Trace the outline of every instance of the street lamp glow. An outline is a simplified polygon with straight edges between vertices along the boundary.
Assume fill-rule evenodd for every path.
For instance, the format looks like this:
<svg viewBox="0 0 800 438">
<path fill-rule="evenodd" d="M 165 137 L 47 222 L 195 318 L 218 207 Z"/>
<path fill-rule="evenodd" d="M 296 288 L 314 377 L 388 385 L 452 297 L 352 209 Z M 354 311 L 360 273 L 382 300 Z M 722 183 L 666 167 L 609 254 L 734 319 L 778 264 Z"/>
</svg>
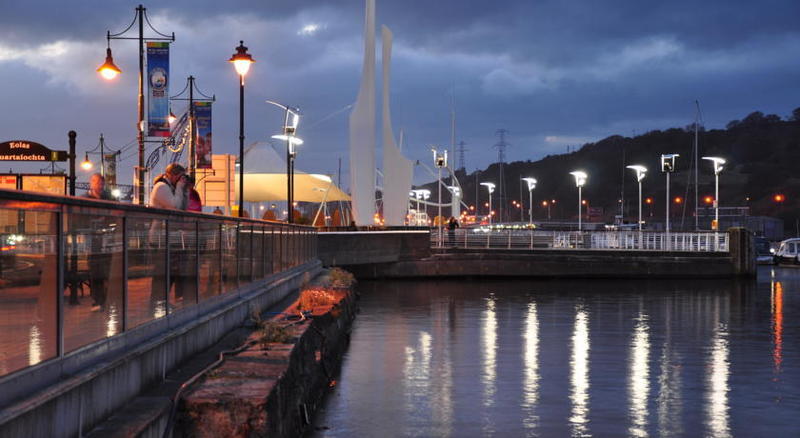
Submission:
<svg viewBox="0 0 800 438">
<path fill-rule="evenodd" d="M 122 72 L 118 67 L 114 64 L 112 54 L 110 47 L 107 49 L 107 53 L 105 61 L 97 70 L 106 80 L 113 80 L 116 76 Z"/>
<path fill-rule="evenodd" d="M 81 164 L 81 168 L 87 171 L 91 170 L 93 167 L 93 163 L 89 160 L 88 156 L 88 152 L 86 155 L 85 153 L 85 159 Z"/>
<path fill-rule="evenodd" d="M 286 141 L 292 144 L 293 145 L 301 145 L 305 142 L 304 141 L 298 137 L 287 135 L 277 134 L 279 135 L 272 135 L 271 138 L 278 140 Z"/>
<path fill-rule="evenodd" d="M 113 189 L 112 189 L 111 193 L 113 197 L 118 198 L 122 197 L 121 196 L 121 191 L 117 188 Z"/>
<path fill-rule="evenodd" d="M 574 176 L 577 188 L 578 187 L 579 188 L 583 187 L 586 183 L 588 176 L 585 172 L 581 171 L 574 171 L 569 173 Z"/>
<path fill-rule="evenodd" d="M 641 165 L 630 165 L 625 167 L 634 171 L 635 171 L 636 177 L 638 184 L 638 195 L 639 193 L 638 202 L 638 211 L 639 215 L 638 220 L 638 227 L 639 231 L 642 231 L 642 180 L 646 177 L 647 168 Z"/>
<path fill-rule="evenodd" d="M 248 48 L 243 45 L 243 41 L 240 41 L 240 46 L 236 47 L 236 52 L 229 60 L 229 62 L 233 63 L 235 69 L 240 76 L 244 77 L 249 71 L 250 65 L 256 61 L 252 57 L 247 51 Z"/>
<path fill-rule="evenodd" d="M 303 145 L 303 140 L 295 136 L 300 119 L 300 110 L 274 101 L 267 100 L 266 102 L 284 110 L 284 114 L 283 133 L 271 136 L 271 138 L 281 140 L 286 142 L 287 154 L 286 160 L 287 166 L 287 202 L 291 203 L 294 198 L 294 161 L 297 154 L 296 146 Z M 293 218 L 289 218 L 289 223 L 293 223 Z"/>
<path fill-rule="evenodd" d="M 713 164 L 714 171 L 715 175 L 718 175 L 723 169 L 724 165 L 726 162 L 726 160 L 722 158 L 718 157 L 713 157 L 705 156 L 707 157 L 702 157 L 702 159 L 711 161 Z"/>
<path fill-rule="evenodd" d="M 168 118 L 168 122 L 170 125 L 174 123 L 177 119 L 177 118 L 170 108 Z"/>
</svg>

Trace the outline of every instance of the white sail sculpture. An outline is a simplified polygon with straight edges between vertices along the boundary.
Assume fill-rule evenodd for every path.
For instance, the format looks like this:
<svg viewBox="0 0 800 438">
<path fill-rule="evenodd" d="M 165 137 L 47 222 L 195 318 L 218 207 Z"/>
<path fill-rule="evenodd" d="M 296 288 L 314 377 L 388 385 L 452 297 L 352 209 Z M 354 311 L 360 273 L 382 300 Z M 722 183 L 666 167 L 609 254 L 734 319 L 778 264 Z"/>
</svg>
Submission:
<svg viewBox="0 0 800 438">
<path fill-rule="evenodd" d="M 375 155 L 376 143 L 375 66 L 376 62 L 375 53 L 375 0 L 366 0 L 364 57 L 361 83 L 357 99 L 349 119 L 350 151 L 350 185 L 353 215 L 352 219 L 358 225 L 373 225 L 375 209 Z"/>
<path fill-rule="evenodd" d="M 387 26 L 382 26 L 382 42 L 383 46 L 382 57 L 382 85 L 383 89 L 382 100 L 383 167 L 383 210 L 385 225 L 396 226 L 404 226 L 407 210 L 410 190 L 412 186 L 413 174 L 413 162 L 405 158 L 395 143 L 391 121 L 389 88 L 390 76 L 392 41 L 392 33 Z"/>
</svg>

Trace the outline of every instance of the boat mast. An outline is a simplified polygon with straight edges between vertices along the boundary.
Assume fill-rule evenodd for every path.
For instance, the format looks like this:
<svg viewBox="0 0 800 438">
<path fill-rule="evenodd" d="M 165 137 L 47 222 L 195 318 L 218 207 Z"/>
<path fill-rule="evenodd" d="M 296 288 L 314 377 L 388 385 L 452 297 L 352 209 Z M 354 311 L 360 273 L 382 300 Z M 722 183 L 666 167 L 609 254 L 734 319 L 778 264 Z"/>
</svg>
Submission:
<svg viewBox="0 0 800 438">
<path fill-rule="evenodd" d="M 694 212 L 695 220 L 695 230 L 698 231 L 699 229 L 698 204 L 698 188 L 699 184 L 698 175 L 698 130 L 700 111 L 699 102 L 700 101 L 696 100 L 696 114 L 694 126 L 695 133 L 694 140 L 694 177 L 695 187 L 694 185 L 695 194 L 694 198 L 695 204 Z"/>
</svg>

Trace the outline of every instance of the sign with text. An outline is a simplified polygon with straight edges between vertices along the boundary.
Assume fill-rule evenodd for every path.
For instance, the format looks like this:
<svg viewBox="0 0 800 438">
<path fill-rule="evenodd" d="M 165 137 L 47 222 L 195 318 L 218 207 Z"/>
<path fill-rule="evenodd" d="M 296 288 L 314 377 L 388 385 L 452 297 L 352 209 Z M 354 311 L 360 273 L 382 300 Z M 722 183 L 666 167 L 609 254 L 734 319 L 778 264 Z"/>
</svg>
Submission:
<svg viewBox="0 0 800 438">
<path fill-rule="evenodd" d="M 67 161 L 68 155 L 66 151 L 58 151 L 52 150 L 41 144 L 26 140 L 14 140 L 0 143 L 0 161 Z"/>
<path fill-rule="evenodd" d="M 168 79 L 169 73 L 169 43 L 165 42 L 147 42 L 147 69 L 148 91 L 148 136 L 163 137 L 168 137 L 170 133 L 169 120 L 168 121 L 169 111 Z"/>
<path fill-rule="evenodd" d="M 22 179 L 22 190 L 58 195 L 66 195 L 66 175 L 42 175 L 21 175 Z"/>
</svg>

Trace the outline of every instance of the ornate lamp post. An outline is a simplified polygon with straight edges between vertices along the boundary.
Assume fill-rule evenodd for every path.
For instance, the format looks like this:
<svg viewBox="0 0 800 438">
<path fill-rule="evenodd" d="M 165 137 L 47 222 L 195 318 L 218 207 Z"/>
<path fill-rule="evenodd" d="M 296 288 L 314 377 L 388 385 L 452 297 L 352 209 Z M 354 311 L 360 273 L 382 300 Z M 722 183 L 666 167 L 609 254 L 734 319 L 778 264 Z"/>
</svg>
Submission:
<svg viewBox="0 0 800 438">
<path fill-rule="evenodd" d="M 244 76 L 248 73 L 251 64 L 255 62 L 251 55 L 247 51 L 248 48 L 243 45 L 243 41 L 240 41 L 240 45 L 236 48 L 236 52 L 228 61 L 233 63 L 236 71 L 240 79 L 240 102 L 239 159 L 240 163 L 239 176 L 239 202 L 238 213 L 239 217 L 244 217 L 244 147 Z"/>
<path fill-rule="evenodd" d="M 111 39 L 128 40 L 137 40 L 139 47 L 139 69 L 138 102 L 137 138 L 138 144 L 138 165 L 136 169 L 137 180 L 135 188 L 138 193 L 137 197 L 139 204 L 144 204 L 145 195 L 144 190 L 145 155 L 144 114 L 144 41 L 175 41 L 174 33 L 170 36 L 158 32 L 150 23 L 144 6 L 140 5 L 135 9 L 136 13 L 133 21 L 126 29 L 119 33 L 112 34 L 107 30 L 107 49 L 105 62 L 97 70 L 106 80 L 112 80 L 122 71 L 114 64 L 110 44 Z M 161 37 L 144 38 L 144 25 L 145 21 L 151 30 Z M 138 23 L 138 37 L 126 37 L 122 36 Z"/>
</svg>

